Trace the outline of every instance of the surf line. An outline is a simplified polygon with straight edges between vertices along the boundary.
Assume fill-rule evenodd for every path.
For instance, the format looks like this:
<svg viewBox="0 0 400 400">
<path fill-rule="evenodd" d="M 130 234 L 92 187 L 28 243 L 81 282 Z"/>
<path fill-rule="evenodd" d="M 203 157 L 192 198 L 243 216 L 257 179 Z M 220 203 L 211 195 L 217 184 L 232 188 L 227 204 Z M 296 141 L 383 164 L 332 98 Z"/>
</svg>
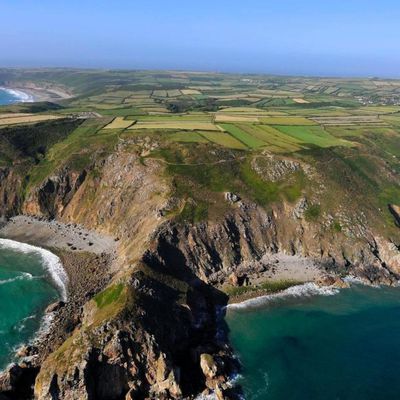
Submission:
<svg viewBox="0 0 400 400">
<path fill-rule="evenodd" d="M 44 268 L 49 274 L 60 293 L 62 300 L 65 301 L 67 300 L 67 293 L 68 277 L 62 265 L 61 261 L 58 256 L 49 251 L 39 247 L 23 243 L 8 239 L 0 239 L 0 248 L 5 248 L 13 250 L 24 253 L 33 253 L 39 255 L 41 259 Z"/>
</svg>

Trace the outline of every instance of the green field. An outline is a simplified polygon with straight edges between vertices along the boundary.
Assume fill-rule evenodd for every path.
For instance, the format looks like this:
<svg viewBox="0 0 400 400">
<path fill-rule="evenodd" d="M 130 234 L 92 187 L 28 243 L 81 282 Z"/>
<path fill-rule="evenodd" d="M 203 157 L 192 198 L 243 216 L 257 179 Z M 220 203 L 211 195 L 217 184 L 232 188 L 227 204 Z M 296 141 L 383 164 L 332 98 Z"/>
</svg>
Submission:
<svg viewBox="0 0 400 400">
<path fill-rule="evenodd" d="M 351 142 L 341 139 L 337 138 L 319 126 L 280 126 L 276 128 L 283 133 L 300 141 L 306 144 L 321 147 L 346 146 L 352 146 Z"/>
<path fill-rule="evenodd" d="M 190 219 L 208 218 L 224 209 L 219 192 L 232 189 L 263 204 L 284 200 L 291 201 L 301 195 L 316 195 L 302 180 L 301 176 L 290 175 L 290 181 L 283 184 L 269 181 L 254 170 L 250 159 L 267 155 L 286 160 L 297 160 L 324 174 L 328 186 L 340 197 L 354 203 L 354 210 L 368 197 L 366 216 L 371 210 L 382 209 L 386 226 L 392 226 L 391 217 L 387 212 L 387 202 L 397 203 L 399 165 L 397 161 L 400 156 L 400 84 L 395 80 L 273 77 L 261 75 L 217 74 L 162 71 L 73 71 L 72 70 L 43 70 L 39 78 L 36 71 L 23 71 L 24 80 L 40 82 L 47 75 L 46 85 L 54 85 L 54 89 L 69 87 L 75 96 L 57 101 L 5 106 L 0 108 L 3 132 L 8 132 L 15 121 L 16 140 L 9 132 L 0 137 L 0 156 L 2 165 L 12 165 L 21 157 L 32 157 L 27 165 L 21 166 L 21 171 L 28 171 L 24 190 L 29 191 L 57 169 L 65 167 L 77 169 L 90 166 L 100 155 L 104 157 L 121 147 L 129 151 L 140 151 L 142 143 L 149 143 L 153 149 L 147 156 L 183 164 L 195 163 L 197 167 L 187 167 L 184 179 L 190 179 L 183 192 L 187 198 L 183 209 L 175 210 L 174 215 L 181 213 Z M 56 142 L 42 149 L 33 138 L 44 136 L 34 130 L 49 116 L 57 119 L 45 123 L 53 124 L 65 118 L 82 123 L 65 137 L 55 133 Z M 325 212 L 334 213 L 335 203 L 327 196 L 318 198 L 320 215 L 312 216 L 314 224 Z M 3 81 L 17 80 L 20 76 L 14 70 L 4 70 L 1 76 Z M 28 143 L 18 128 L 29 122 L 26 128 Z M 23 149 L 14 154 L 10 151 L 22 141 Z M 174 179 L 179 171 L 170 171 Z M 180 154 L 176 159 L 170 155 L 175 152 Z M 348 187 L 342 188 L 343 181 L 347 181 Z"/>
<path fill-rule="evenodd" d="M 247 149 L 247 147 L 243 142 L 238 140 L 233 136 L 228 133 L 224 132 L 207 132 L 205 131 L 200 134 L 209 141 L 221 146 L 234 149 Z"/>
<path fill-rule="evenodd" d="M 221 127 L 235 138 L 251 149 L 256 149 L 265 146 L 265 142 L 262 141 L 256 137 L 252 135 L 247 133 L 243 130 L 238 127 L 238 126 L 231 124 L 220 124 Z"/>
</svg>

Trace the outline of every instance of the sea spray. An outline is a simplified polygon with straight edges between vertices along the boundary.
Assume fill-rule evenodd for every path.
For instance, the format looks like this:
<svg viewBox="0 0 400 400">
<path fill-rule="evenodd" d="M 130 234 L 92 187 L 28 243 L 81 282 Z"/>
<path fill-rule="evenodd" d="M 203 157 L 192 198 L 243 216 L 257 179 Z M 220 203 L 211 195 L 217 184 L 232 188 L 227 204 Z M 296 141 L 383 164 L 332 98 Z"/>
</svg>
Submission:
<svg viewBox="0 0 400 400">
<path fill-rule="evenodd" d="M 0 248 L 6 248 L 14 250 L 19 252 L 26 253 L 34 253 L 40 256 L 43 263 L 44 268 L 48 271 L 54 283 L 57 287 L 63 300 L 67 300 L 67 291 L 68 277 L 64 269 L 60 260 L 56 255 L 49 251 L 42 248 L 24 243 L 19 242 L 8 239 L 0 239 Z"/>
<path fill-rule="evenodd" d="M 270 302 L 281 300 L 287 298 L 294 298 L 307 297 L 319 295 L 329 296 L 337 294 L 340 291 L 337 288 L 329 286 L 321 287 L 314 283 L 306 283 L 299 285 L 293 286 L 287 289 L 277 293 L 261 296 L 238 303 L 230 304 L 227 307 L 232 310 L 238 309 L 255 308 L 262 307 Z"/>
</svg>

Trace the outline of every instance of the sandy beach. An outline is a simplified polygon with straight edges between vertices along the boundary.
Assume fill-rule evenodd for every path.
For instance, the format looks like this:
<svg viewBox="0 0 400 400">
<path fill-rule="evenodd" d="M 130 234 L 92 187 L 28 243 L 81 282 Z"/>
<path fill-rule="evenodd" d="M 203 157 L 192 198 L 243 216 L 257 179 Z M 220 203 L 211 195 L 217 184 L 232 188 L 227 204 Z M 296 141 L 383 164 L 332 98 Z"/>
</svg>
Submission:
<svg viewBox="0 0 400 400">
<path fill-rule="evenodd" d="M 238 276 L 239 287 L 237 285 L 224 285 L 222 289 L 228 293 L 230 293 L 229 304 L 239 303 L 270 294 L 271 290 L 279 292 L 292 285 L 298 285 L 306 283 L 321 282 L 326 275 L 326 271 L 319 265 L 311 259 L 295 255 L 290 255 L 283 253 L 266 253 L 259 261 L 240 265 L 234 274 L 229 278 L 232 284 Z M 280 285 L 283 288 L 279 289 Z"/>
<path fill-rule="evenodd" d="M 21 94 L 21 102 L 26 102 L 57 101 L 73 97 L 72 93 L 66 89 L 54 85 L 48 86 L 39 86 L 33 83 L 25 83 L 27 84 L 15 83 L 10 82 L 2 86 L 4 89 L 8 89 Z"/>
</svg>

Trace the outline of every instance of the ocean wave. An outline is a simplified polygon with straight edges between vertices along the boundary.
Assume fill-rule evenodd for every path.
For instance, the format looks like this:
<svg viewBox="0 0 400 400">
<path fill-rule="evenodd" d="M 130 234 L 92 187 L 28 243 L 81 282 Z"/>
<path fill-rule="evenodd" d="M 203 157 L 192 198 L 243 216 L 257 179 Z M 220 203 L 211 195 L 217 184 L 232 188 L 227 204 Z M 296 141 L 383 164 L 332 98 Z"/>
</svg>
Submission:
<svg viewBox="0 0 400 400">
<path fill-rule="evenodd" d="M 3 87 L 0 87 L 0 89 L 6 92 L 12 96 L 16 98 L 15 102 L 34 102 L 34 97 L 31 95 L 27 93 L 16 89 L 12 89 Z"/>
<path fill-rule="evenodd" d="M 31 280 L 34 278 L 33 275 L 27 272 L 22 272 L 21 275 L 16 276 L 16 277 L 3 280 L 0 280 L 0 285 L 5 285 L 3 284 L 11 283 L 18 280 Z"/>
<path fill-rule="evenodd" d="M 305 284 L 293 286 L 281 292 L 273 294 L 261 296 L 238 303 L 230 304 L 226 308 L 233 309 L 256 308 L 264 305 L 267 303 L 288 298 L 307 297 L 319 295 L 334 295 L 338 293 L 339 289 L 332 287 L 321 287 L 313 283 L 305 283 Z"/>
<path fill-rule="evenodd" d="M 59 290 L 60 293 L 63 300 L 67 300 L 67 291 L 68 277 L 65 271 L 59 258 L 54 254 L 49 251 L 36 246 L 31 245 L 7 239 L 0 239 L 0 248 L 6 248 L 14 250 L 25 253 L 34 253 L 40 256 L 44 267 L 49 273 L 53 281 Z"/>
<path fill-rule="evenodd" d="M 26 325 L 27 320 L 28 321 L 36 318 L 36 314 L 23 318 L 19 323 L 13 328 L 19 332 L 21 332 L 25 329 Z"/>
</svg>

